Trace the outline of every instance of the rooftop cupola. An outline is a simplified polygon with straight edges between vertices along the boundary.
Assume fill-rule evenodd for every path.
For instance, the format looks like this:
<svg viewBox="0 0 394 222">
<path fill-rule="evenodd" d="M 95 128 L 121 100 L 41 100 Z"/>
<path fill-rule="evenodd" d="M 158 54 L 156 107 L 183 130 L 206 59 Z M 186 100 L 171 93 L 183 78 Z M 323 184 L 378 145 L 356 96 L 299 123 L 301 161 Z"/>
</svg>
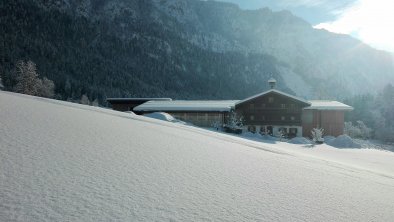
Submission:
<svg viewBox="0 0 394 222">
<path fill-rule="evenodd" d="M 268 81 L 268 83 L 271 89 L 274 89 L 276 85 L 276 81 L 277 82 L 274 78 L 270 78 Z"/>
</svg>

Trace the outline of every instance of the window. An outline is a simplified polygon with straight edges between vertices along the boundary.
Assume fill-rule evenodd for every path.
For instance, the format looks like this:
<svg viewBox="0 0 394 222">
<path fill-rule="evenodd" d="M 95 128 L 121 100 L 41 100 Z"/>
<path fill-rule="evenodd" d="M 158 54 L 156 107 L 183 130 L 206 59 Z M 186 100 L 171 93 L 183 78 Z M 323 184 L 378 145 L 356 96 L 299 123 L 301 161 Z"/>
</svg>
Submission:
<svg viewBox="0 0 394 222">
<path fill-rule="evenodd" d="M 261 116 L 261 118 L 264 122 L 265 119 L 265 116 Z"/>
<path fill-rule="evenodd" d="M 281 104 L 281 108 L 283 109 L 286 108 L 286 104 Z"/>
<path fill-rule="evenodd" d="M 260 134 L 264 135 L 266 133 L 266 129 L 265 126 L 261 126 L 260 129 Z"/>
<path fill-rule="evenodd" d="M 286 133 L 287 135 L 287 128 L 283 127 L 281 127 L 281 129 L 280 127 L 278 131 L 285 135 Z"/>
<path fill-rule="evenodd" d="M 281 116 L 281 120 L 284 121 L 285 121 L 285 116 Z"/>
<path fill-rule="evenodd" d="M 253 114 L 252 116 L 251 114 L 250 119 L 251 120 L 253 121 L 255 119 Z"/>
<path fill-rule="evenodd" d="M 267 134 L 272 136 L 273 134 L 273 127 L 271 126 L 267 126 L 266 129 Z"/>
<path fill-rule="evenodd" d="M 290 104 L 290 108 L 293 109 L 295 109 L 295 104 Z"/>
<path fill-rule="evenodd" d="M 274 102 L 274 98 L 273 97 L 269 97 L 268 100 L 269 103 L 273 103 Z"/>
<path fill-rule="evenodd" d="M 290 129 L 290 134 L 295 134 L 296 135 L 298 130 L 296 129 L 298 128 L 290 128 L 289 131 Z"/>
<path fill-rule="evenodd" d="M 256 132 L 256 127 L 252 125 L 253 126 L 248 126 L 248 131 L 254 133 Z"/>
<path fill-rule="evenodd" d="M 295 119 L 295 117 L 293 116 L 291 116 L 291 120 L 294 121 Z"/>
<path fill-rule="evenodd" d="M 254 109 L 254 104 L 251 104 L 249 105 L 250 109 Z"/>
<path fill-rule="evenodd" d="M 290 128 L 289 131 L 289 137 L 296 137 L 298 132 L 298 129 L 296 128 Z"/>
</svg>

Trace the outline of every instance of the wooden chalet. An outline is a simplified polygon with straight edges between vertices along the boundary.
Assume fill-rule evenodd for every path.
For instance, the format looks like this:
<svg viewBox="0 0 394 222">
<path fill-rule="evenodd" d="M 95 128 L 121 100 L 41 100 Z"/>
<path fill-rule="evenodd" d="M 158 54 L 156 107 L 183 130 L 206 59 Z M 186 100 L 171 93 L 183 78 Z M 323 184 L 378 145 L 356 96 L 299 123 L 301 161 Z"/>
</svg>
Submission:
<svg viewBox="0 0 394 222">
<path fill-rule="evenodd" d="M 304 108 L 310 106 L 310 103 L 307 101 L 274 89 L 270 90 L 235 103 L 235 111 L 244 117 L 245 124 L 248 131 L 272 135 L 277 135 L 281 132 L 289 136 L 289 137 L 302 136 L 302 113 Z"/>
<path fill-rule="evenodd" d="M 336 101 L 316 100 L 309 101 L 283 92 L 275 89 L 276 80 L 270 78 L 269 82 L 271 89 L 267 91 L 242 100 L 173 100 L 166 98 L 107 99 L 112 105 L 113 109 L 121 111 L 132 111 L 138 114 L 142 114 L 156 112 L 165 112 L 170 114 L 176 118 L 202 127 L 211 127 L 215 124 L 223 125 L 227 123 L 227 119 L 231 110 L 244 117 L 244 130 L 256 133 L 267 134 L 275 136 L 282 134 L 288 137 L 304 136 L 309 137 L 313 128 L 323 128 L 325 131 L 325 135 L 338 136 L 343 134 L 344 120 L 344 113 L 354 109 L 347 105 Z"/>
</svg>

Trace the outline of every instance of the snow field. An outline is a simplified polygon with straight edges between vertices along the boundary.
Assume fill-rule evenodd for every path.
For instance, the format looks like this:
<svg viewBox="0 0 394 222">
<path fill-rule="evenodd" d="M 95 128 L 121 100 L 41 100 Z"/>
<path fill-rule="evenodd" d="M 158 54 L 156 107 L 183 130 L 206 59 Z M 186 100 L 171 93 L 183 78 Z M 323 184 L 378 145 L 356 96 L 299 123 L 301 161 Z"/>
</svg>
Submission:
<svg viewBox="0 0 394 222">
<path fill-rule="evenodd" d="M 375 150 L 364 150 L 332 149 L 325 145 L 319 146 L 312 149 L 305 146 L 280 142 L 266 143 L 257 142 L 205 130 L 194 127 L 152 119 L 104 109 L 9 93 L 0 91 L 0 221 L 390 221 L 394 216 L 394 153 Z"/>
</svg>

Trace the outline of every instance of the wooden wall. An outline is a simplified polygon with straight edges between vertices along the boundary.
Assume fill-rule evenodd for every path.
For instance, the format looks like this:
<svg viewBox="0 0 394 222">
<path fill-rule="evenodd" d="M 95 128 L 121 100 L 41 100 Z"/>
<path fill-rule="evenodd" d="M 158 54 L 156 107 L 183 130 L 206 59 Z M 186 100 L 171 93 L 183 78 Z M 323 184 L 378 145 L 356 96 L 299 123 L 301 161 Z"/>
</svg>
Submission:
<svg viewBox="0 0 394 222">
<path fill-rule="evenodd" d="M 244 117 L 245 125 L 280 125 L 301 126 L 301 121 L 302 109 L 307 105 L 291 98 L 275 93 L 270 93 L 265 95 L 243 103 L 236 106 L 235 110 Z"/>
<path fill-rule="evenodd" d="M 338 136 L 343 134 L 344 124 L 344 111 L 340 111 L 310 110 L 304 110 L 302 115 L 303 123 L 303 134 L 306 138 L 311 136 L 311 130 L 314 128 L 324 128 L 324 135 Z"/>
<path fill-rule="evenodd" d="M 186 122 L 191 123 L 197 126 L 204 127 L 212 127 L 215 122 L 219 123 L 221 125 L 224 123 L 225 119 L 225 113 L 219 112 L 167 112 L 175 118 Z"/>
<path fill-rule="evenodd" d="M 129 104 L 113 104 L 111 105 L 113 110 L 122 111 L 120 112 L 133 111 L 131 110 L 135 107 L 133 105 Z"/>
</svg>

